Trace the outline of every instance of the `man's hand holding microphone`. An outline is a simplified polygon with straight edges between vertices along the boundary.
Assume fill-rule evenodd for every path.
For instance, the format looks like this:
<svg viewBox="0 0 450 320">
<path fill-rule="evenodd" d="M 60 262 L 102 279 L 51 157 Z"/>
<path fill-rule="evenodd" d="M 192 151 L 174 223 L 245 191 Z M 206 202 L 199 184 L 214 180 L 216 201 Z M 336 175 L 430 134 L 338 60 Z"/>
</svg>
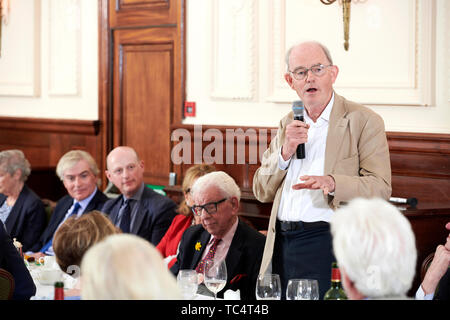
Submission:
<svg viewBox="0 0 450 320">
<path fill-rule="evenodd" d="M 304 146 L 308 139 L 308 130 L 310 127 L 304 120 L 303 114 L 304 110 L 303 101 L 294 101 L 293 105 L 294 119 L 291 123 L 286 126 L 285 140 L 281 152 L 282 157 L 285 161 L 291 158 L 296 153 L 296 159 L 305 159 L 305 151 Z M 304 175 L 299 178 L 302 182 L 292 186 L 293 190 L 308 189 L 322 189 L 325 195 L 335 191 L 335 182 L 332 176 L 312 176 Z"/>
</svg>

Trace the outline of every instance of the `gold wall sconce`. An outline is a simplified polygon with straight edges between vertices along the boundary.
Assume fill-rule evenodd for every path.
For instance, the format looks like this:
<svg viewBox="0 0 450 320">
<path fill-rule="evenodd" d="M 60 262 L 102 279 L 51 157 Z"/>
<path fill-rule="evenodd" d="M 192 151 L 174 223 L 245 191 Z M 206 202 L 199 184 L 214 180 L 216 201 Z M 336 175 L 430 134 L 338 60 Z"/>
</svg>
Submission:
<svg viewBox="0 0 450 320">
<path fill-rule="evenodd" d="M 364 2 L 367 0 L 339 0 L 339 2 L 343 9 L 343 13 L 344 33 L 344 47 L 347 52 L 349 48 L 349 33 L 350 21 L 351 7 L 351 3 L 352 1 L 356 3 L 359 2 Z M 328 5 L 330 5 L 337 1 L 335 0 L 320 0 L 323 4 Z"/>
</svg>

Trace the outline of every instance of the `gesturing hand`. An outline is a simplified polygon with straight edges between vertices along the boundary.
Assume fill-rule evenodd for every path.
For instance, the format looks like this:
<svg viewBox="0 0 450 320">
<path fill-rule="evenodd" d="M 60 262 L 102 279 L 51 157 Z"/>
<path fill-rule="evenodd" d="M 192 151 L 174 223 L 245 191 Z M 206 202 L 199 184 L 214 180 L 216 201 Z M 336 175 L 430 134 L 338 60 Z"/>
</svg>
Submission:
<svg viewBox="0 0 450 320">
<path fill-rule="evenodd" d="M 335 191 L 335 182 L 332 176 L 312 176 L 304 175 L 306 176 L 301 176 L 300 179 L 304 182 L 297 184 L 296 184 L 291 187 L 295 190 L 306 189 L 322 189 L 324 194 L 326 195 L 331 192 Z"/>
</svg>

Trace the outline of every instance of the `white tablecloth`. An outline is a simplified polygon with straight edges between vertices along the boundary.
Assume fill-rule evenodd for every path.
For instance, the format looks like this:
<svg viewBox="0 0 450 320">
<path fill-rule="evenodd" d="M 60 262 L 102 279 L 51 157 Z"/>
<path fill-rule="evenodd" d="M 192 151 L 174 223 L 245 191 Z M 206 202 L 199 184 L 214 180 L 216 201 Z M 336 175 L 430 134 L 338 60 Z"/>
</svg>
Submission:
<svg viewBox="0 0 450 320">
<path fill-rule="evenodd" d="M 40 280 L 39 282 L 39 277 L 40 273 L 44 266 L 38 266 L 33 263 L 26 263 L 29 271 L 35 284 L 36 288 L 36 294 L 30 300 L 54 300 L 54 284 L 43 284 Z M 72 289 L 75 284 L 77 280 L 69 275 L 62 272 L 59 268 L 54 266 L 52 269 L 61 271 L 61 278 L 60 280 L 64 282 L 64 289 Z"/>
</svg>

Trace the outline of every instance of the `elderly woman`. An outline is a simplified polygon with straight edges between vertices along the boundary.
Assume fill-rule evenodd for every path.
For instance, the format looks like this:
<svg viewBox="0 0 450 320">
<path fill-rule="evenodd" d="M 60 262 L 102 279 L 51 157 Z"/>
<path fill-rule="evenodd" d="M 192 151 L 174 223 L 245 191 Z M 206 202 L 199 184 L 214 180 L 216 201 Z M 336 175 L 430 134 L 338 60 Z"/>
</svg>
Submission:
<svg viewBox="0 0 450 320">
<path fill-rule="evenodd" d="M 30 165 L 21 150 L 6 150 L 0 152 L 0 219 L 4 224 L 8 233 L 11 238 L 15 238 L 22 243 L 24 252 L 28 250 L 34 243 L 38 241 L 46 225 L 46 215 L 43 203 L 40 199 L 25 183 L 31 171 Z"/>
</svg>

